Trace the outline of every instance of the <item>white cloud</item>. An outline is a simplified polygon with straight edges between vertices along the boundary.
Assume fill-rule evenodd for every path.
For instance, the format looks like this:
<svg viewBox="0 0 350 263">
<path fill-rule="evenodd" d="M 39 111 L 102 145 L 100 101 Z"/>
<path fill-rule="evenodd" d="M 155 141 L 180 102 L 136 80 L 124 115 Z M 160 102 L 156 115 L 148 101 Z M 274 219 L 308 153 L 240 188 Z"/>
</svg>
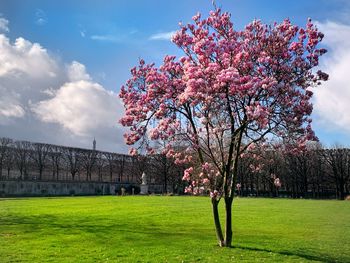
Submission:
<svg viewBox="0 0 350 263">
<path fill-rule="evenodd" d="M 46 50 L 41 45 L 37 43 L 33 43 L 20 37 L 15 40 L 14 44 L 10 43 L 9 38 L 2 34 L 0 34 L 0 46 L 1 50 L 0 59 L 0 77 L 9 74 L 16 74 L 19 76 L 24 74 L 34 78 L 41 78 L 46 77 L 50 78 L 55 77 L 58 67 L 56 61 L 50 57 Z"/>
<path fill-rule="evenodd" d="M 0 31 L 7 32 L 9 32 L 9 26 L 8 28 L 9 21 L 7 19 L 0 17 Z"/>
<path fill-rule="evenodd" d="M 23 117 L 25 113 L 23 108 L 19 105 L 11 104 L 7 104 L 6 101 L 2 101 L 1 105 L 0 106 L 0 119 L 1 117 L 1 116 L 8 117 Z"/>
<path fill-rule="evenodd" d="M 100 85 L 91 81 L 81 80 L 80 81 L 70 82 L 65 84 L 57 91 L 55 96 L 48 100 L 42 101 L 33 107 L 33 109 L 43 121 L 58 123 L 75 135 L 80 136 L 90 136 L 99 129 L 111 129 L 116 126 L 118 117 L 117 113 L 119 108 L 117 96 L 113 93 L 106 90 Z"/>
<path fill-rule="evenodd" d="M 97 41 L 108 42 L 120 42 L 121 39 L 116 36 L 112 35 L 92 35 L 90 38 L 93 40 Z"/>
<path fill-rule="evenodd" d="M 322 86 L 315 89 L 314 102 L 314 112 L 317 117 L 314 121 L 326 128 L 340 131 L 349 132 L 350 130 L 350 83 L 349 79 L 350 67 L 350 26 L 348 25 L 328 21 L 324 23 L 317 22 L 317 24 L 321 32 L 325 33 L 324 43 L 327 47 L 329 51 L 322 59 L 323 63 L 322 68 L 325 72 L 329 74 L 329 81 L 325 82 Z"/>
<path fill-rule="evenodd" d="M 83 80 L 90 81 L 91 79 L 91 78 L 88 73 L 87 75 L 86 69 L 84 65 L 76 61 L 74 61 L 68 66 L 67 70 L 67 74 L 69 78 L 70 81 L 76 81 Z"/>
<path fill-rule="evenodd" d="M 93 137 L 97 139 L 99 149 L 123 152 L 127 151 L 124 145 L 121 126 L 117 124 L 123 108 L 116 94 L 106 89 L 97 83 L 93 79 L 86 71 L 86 66 L 76 61 L 74 61 L 66 65 L 54 57 L 38 43 L 33 43 L 23 38 L 17 38 L 12 44 L 7 36 L 0 34 L 0 137 L 4 136 L 19 139 L 37 141 L 81 147 L 89 147 Z"/>
<path fill-rule="evenodd" d="M 48 19 L 47 20 L 47 16 L 46 14 L 43 10 L 39 9 L 37 9 L 35 13 L 35 23 L 40 26 L 44 25 L 46 24 Z"/>
<path fill-rule="evenodd" d="M 45 25 L 47 22 L 47 20 L 43 18 L 39 18 L 36 20 L 36 24 L 39 25 Z"/>
<path fill-rule="evenodd" d="M 31 42 L 22 38 L 17 38 L 14 43 L 10 43 L 9 38 L 0 33 L 0 124 L 4 124 L 13 123 L 9 120 L 13 118 L 19 119 L 27 116 L 27 107 L 29 103 L 35 102 L 45 97 L 43 90 L 62 81 L 59 76 L 62 75 L 57 63 L 48 53 L 46 49 L 42 48 L 39 44 Z"/>
<path fill-rule="evenodd" d="M 172 31 L 168 32 L 163 32 L 151 35 L 149 38 L 149 40 L 168 40 L 170 41 L 172 37 L 176 32 L 177 31 Z"/>
</svg>

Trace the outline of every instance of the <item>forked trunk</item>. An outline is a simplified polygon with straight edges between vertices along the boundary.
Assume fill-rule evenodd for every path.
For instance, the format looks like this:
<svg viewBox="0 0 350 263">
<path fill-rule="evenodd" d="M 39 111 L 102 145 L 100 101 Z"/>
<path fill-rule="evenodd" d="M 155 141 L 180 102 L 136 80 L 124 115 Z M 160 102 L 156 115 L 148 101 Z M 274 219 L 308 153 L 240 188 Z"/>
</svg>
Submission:
<svg viewBox="0 0 350 263">
<path fill-rule="evenodd" d="M 222 247 L 231 247 L 232 243 L 232 208 L 233 198 L 225 198 L 225 239 L 223 233 L 221 226 L 218 209 L 219 201 L 218 201 L 214 198 L 211 199 L 212 203 L 213 212 L 216 234 L 219 246 Z"/>
<path fill-rule="evenodd" d="M 220 247 L 224 247 L 225 245 L 223 234 L 222 230 L 219 216 L 218 207 L 219 202 L 214 198 L 212 198 L 211 201 L 212 201 L 212 205 L 214 220 L 215 227 L 217 239 L 218 239 L 218 243 Z"/>
</svg>

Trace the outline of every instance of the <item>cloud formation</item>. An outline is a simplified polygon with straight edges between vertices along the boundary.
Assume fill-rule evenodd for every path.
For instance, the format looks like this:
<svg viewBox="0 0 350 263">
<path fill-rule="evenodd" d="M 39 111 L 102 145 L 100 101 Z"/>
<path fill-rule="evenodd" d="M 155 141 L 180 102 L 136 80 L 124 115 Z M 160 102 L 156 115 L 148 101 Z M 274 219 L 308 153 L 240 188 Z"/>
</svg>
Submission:
<svg viewBox="0 0 350 263">
<path fill-rule="evenodd" d="M 324 44 L 326 45 L 329 52 L 323 57 L 323 61 L 321 66 L 330 76 L 329 80 L 320 87 L 315 89 L 314 102 L 314 112 L 317 118 L 315 118 L 315 122 L 328 129 L 333 130 L 346 132 L 350 132 L 350 84 L 349 80 L 350 58 L 350 25 L 347 25 L 330 21 L 323 23 L 317 22 L 318 26 L 321 32 L 325 33 Z"/>
<path fill-rule="evenodd" d="M 35 23 L 40 26 L 42 26 L 46 24 L 48 20 L 47 17 L 46 13 L 41 9 L 36 9 L 35 16 Z"/>
<path fill-rule="evenodd" d="M 154 34 L 149 37 L 149 40 L 165 40 L 170 41 L 172 37 L 176 32 L 177 31 L 171 31 L 167 32 L 163 32 Z"/>
<path fill-rule="evenodd" d="M 50 57 L 46 50 L 41 45 L 37 43 L 33 43 L 20 37 L 16 39 L 14 43 L 10 43 L 9 37 L 8 39 L 4 34 L 0 34 L 0 46 L 2 53 L 0 57 L 0 77 L 8 75 L 15 75 L 20 78 L 22 74 L 28 77 L 36 79 L 41 78 L 50 78 L 55 77 L 58 69 L 56 61 Z"/>
<path fill-rule="evenodd" d="M 53 97 L 47 100 L 41 101 L 32 107 L 34 111 L 42 121 L 57 123 L 75 135 L 80 136 L 90 136 L 95 133 L 98 133 L 98 129 L 105 129 L 112 130 L 116 125 L 118 116 L 117 115 L 118 109 L 122 105 L 118 105 L 118 98 L 113 92 L 105 90 L 102 86 L 92 81 L 90 77 L 85 71 L 85 66 L 75 61 L 68 67 L 68 72 L 71 82 L 67 82 L 57 90 Z"/>
<path fill-rule="evenodd" d="M 65 64 L 51 55 L 44 47 L 37 43 L 33 43 L 23 38 L 18 38 L 12 43 L 6 35 L 0 33 L 0 135 L 17 139 L 36 141 L 80 147 L 90 147 L 92 139 L 96 137 L 99 149 L 120 152 L 126 152 L 122 135 L 123 131 L 118 121 L 122 114 L 123 108 L 116 94 L 100 85 L 87 73 L 85 65 L 75 61 Z"/>
<path fill-rule="evenodd" d="M 91 77 L 90 76 L 86 71 L 86 67 L 82 64 L 76 61 L 73 61 L 67 68 L 67 73 L 69 80 L 73 82 L 76 81 L 83 80 L 87 81 L 91 81 Z"/>
<path fill-rule="evenodd" d="M 59 75 L 62 75 L 56 61 L 50 57 L 45 49 L 36 43 L 32 43 L 22 38 L 17 38 L 14 43 L 10 43 L 10 39 L 0 33 L 0 120 L 0 124 L 11 123 L 11 117 L 20 118 L 25 117 L 28 104 L 34 102 L 43 98 L 42 91 L 59 82 Z"/>
<path fill-rule="evenodd" d="M 116 36 L 112 35 L 92 35 L 90 38 L 93 40 L 97 41 L 108 42 L 112 42 L 114 43 L 119 42 L 122 40 Z"/>
</svg>

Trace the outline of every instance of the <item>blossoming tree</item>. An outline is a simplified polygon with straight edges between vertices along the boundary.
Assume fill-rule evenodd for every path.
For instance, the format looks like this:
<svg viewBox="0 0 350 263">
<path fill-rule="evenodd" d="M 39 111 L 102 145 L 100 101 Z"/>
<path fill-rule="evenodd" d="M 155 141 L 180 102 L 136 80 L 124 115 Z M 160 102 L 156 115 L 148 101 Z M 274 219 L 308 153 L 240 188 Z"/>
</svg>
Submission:
<svg viewBox="0 0 350 263">
<path fill-rule="evenodd" d="M 308 140 L 316 139 L 310 125 L 312 88 L 328 78 L 327 74 L 312 69 L 319 64 L 319 57 L 327 51 L 317 47 L 323 36 L 309 19 L 305 29 L 294 25 L 287 19 L 279 24 L 266 25 L 256 19 L 242 30 L 235 30 L 230 19 L 230 14 L 216 8 L 208 17 L 203 19 L 200 14 L 194 15 L 192 24 L 180 25 L 180 29 L 171 40 L 183 51 L 184 56 L 178 59 L 174 56 L 165 56 L 163 64 L 159 67 L 140 60 L 139 65 L 131 70 L 131 77 L 121 89 L 120 95 L 125 107 L 125 115 L 119 122 L 131 129 L 125 134 L 126 144 L 138 146 L 130 151 L 135 155 L 141 147 L 150 153 L 154 152 L 152 140 L 166 142 L 163 153 L 175 159 L 176 163 L 189 165 L 182 178 L 189 182 L 186 191 L 198 194 L 206 190 L 210 195 L 217 238 L 220 246 L 232 246 L 232 207 L 237 175 L 237 167 L 242 155 L 252 150 L 261 142 L 277 137 L 282 138 L 293 137 L 301 147 Z M 218 205 L 222 198 L 225 203 L 225 228 L 223 233 L 219 218 Z"/>
</svg>

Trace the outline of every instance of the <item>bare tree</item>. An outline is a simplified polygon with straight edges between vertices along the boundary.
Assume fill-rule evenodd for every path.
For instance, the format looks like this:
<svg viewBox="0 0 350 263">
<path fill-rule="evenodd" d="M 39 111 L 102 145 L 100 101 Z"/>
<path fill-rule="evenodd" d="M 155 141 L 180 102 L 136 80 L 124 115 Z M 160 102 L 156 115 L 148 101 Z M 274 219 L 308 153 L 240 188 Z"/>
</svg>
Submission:
<svg viewBox="0 0 350 263">
<path fill-rule="evenodd" d="M 104 154 L 105 153 L 99 152 L 97 152 L 96 159 L 96 163 L 98 179 L 99 182 L 103 181 L 102 175 L 103 169 L 106 163 L 106 158 Z"/>
<path fill-rule="evenodd" d="M 310 173 L 310 156 L 308 151 L 306 151 L 296 154 L 286 154 L 286 162 L 289 169 L 289 180 L 292 193 L 293 197 L 307 197 L 308 191 L 308 185 L 309 181 L 308 176 Z"/>
<path fill-rule="evenodd" d="M 326 170 L 326 165 L 324 161 L 323 154 L 324 150 L 321 144 L 320 145 L 319 143 L 314 145 L 310 148 L 308 157 L 309 159 L 309 185 L 311 189 L 313 198 L 320 198 L 321 196 L 321 192 L 324 188 L 326 184 L 326 175 L 325 168 Z"/>
<path fill-rule="evenodd" d="M 15 144 L 15 162 L 17 167 L 20 172 L 20 179 L 28 179 L 28 166 L 29 156 L 31 143 L 26 141 L 16 141 Z"/>
<path fill-rule="evenodd" d="M 336 191 L 336 197 L 342 200 L 345 198 L 346 192 L 346 186 L 349 180 L 350 174 L 350 154 L 349 149 L 341 148 L 337 146 L 333 149 L 329 149 L 325 150 L 323 155 L 325 160 L 328 164 L 331 169 L 330 170 L 331 172 L 327 174 L 332 178 L 335 185 Z"/>
<path fill-rule="evenodd" d="M 76 176 L 80 169 L 81 163 L 81 157 L 77 148 L 63 148 L 64 157 L 65 157 L 67 164 L 69 170 L 73 181 L 75 180 L 75 176 Z"/>
<path fill-rule="evenodd" d="M 115 170 L 116 166 L 116 160 L 118 159 L 118 155 L 114 153 L 106 152 L 103 153 L 107 161 L 109 170 L 109 178 L 110 182 L 113 182 L 113 171 Z"/>
<path fill-rule="evenodd" d="M 30 156 L 36 165 L 39 173 L 39 180 L 42 180 L 43 172 L 44 169 L 46 164 L 47 164 L 47 160 L 50 149 L 51 146 L 49 144 L 37 143 L 32 143 L 31 146 Z"/>
<path fill-rule="evenodd" d="M 63 154 L 62 151 L 62 147 L 54 145 L 53 144 L 50 148 L 49 157 L 50 155 L 52 170 L 52 177 L 53 179 L 58 181 L 59 179 L 59 173 L 61 169 L 61 162 Z"/>
<path fill-rule="evenodd" d="M 10 179 L 10 172 L 13 168 L 15 159 L 15 149 L 13 147 L 9 147 L 7 151 L 6 152 L 3 166 L 4 166 L 7 172 L 7 179 Z"/>
<path fill-rule="evenodd" d="M 2 171 L 3 173 L 3 167 L 4 161 L 7 155 L 10 148 L 11 143 L 12 145 L 12 140 L 8 138 L 0 138 L 0 178 L 1 180 L 3 176 Z"/>
<path fill-rule="evenodd" d="M 180 166 L 179 165 L 175 165 L 174 160 L 166 157 L 166 155 L 162 154 L 157 154 L 155 155 L 151 155 L 149 158 L 149 163 L 150 163 L 153 170 L 152 174 L 158 177 L 154 179 L 159 182 L 158 183 L 163 185 L 163 193 L 167 193 L 169 186 L 173 189 L 171 190 L 174 191 L 175 187 L 179 187 L 180 182 L 179 179 L 181 180 L 182 176 L 179 176 L 179 169 L 182 170 Z"/>
<path fill-rule="evenodd" d="M 97 152 L 94 150 L 89 150 L 81 149 L 80 152 L 82 160 L 82 164 L 86 173 L 86 181 L 91 181 L 91 177 L 92 171 L 96 161 Z"/>
<path fill-rule="evenodd" d="M 127 155 L 115 155 L 116 159 L 114 160 L 115 166 L 117 169 L 118 174 L 118 178 L 117 181 L 120 182 L 124 182 L 125 180 L 124 176 L 125 176 L 125 168 L 127 160 L 129 160 L 130 163 L 131 157 L 125 156 Z M 127 182 L 129 178 L 129 173 L 127 173 Z"/>
</svg>

